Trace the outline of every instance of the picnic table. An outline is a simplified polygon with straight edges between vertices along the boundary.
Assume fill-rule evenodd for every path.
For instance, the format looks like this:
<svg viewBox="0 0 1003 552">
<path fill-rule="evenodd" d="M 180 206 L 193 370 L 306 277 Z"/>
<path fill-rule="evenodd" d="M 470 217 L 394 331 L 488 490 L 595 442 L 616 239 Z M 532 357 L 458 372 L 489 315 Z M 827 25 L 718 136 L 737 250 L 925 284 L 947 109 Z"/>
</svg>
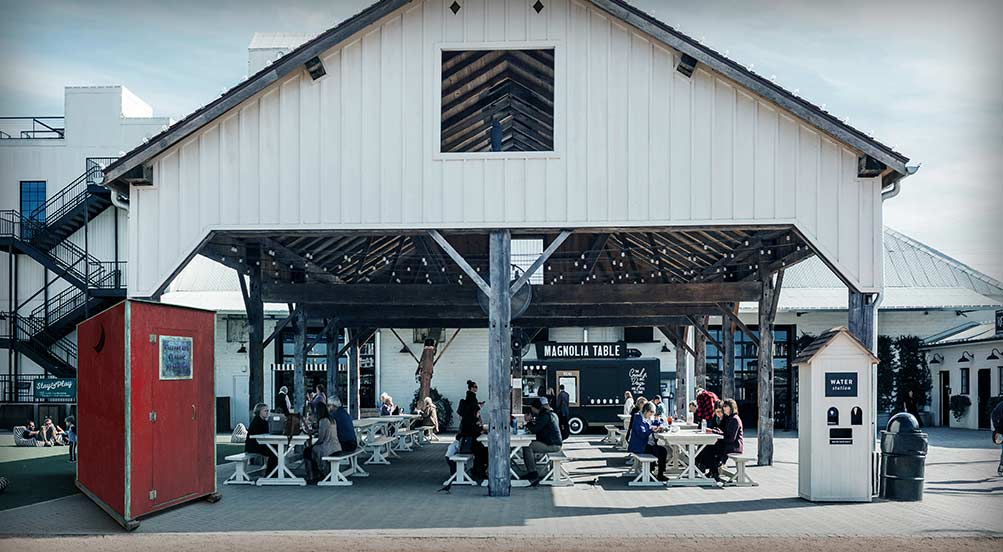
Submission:
<svg viewBox="0 0 1003 552">
<path fill-rule="evenodd" d="M 714 480 L 707 477 L 696 468 L 696 456 L 707 446 L 713 444 L 722 438 L 721 434 L 710 432 L 703 432 L 691 430 L 679 430 L 654 433 L 659 444 L 667 448 L 676 447 L 685 451 L 685 457 L 686 464 L 682 471 L 676 475 L 670 476 L 666 486 L 679 485 L 715 486 L 719 484 Z M 677 460 L 681 455 L 676 455 Z"/>
<path fill-rule="evenodd" d="M 287 485 L 306 486 L 306 481 L 302 478 L 295 476 L 286 465 L 286 457 L 298 446 L 304 445 L 309 440 L 309 435 L 295 435 L 291 437 L 284 435 L 258 434 L 249 437 L 268 447 L 277 457 L 277 464 L 276 468 L 256 481 L 257 486 Z"/>
<path fill-rule="evenodd" d="M 511 479 L 511 486 L 516 487 L 520 487 L 529 486 L 530 482 L 520 478 L 518 474 L 513 468 L 513 464 L 517 456 L 523 448 L 530 445 L 535 435 L 527 434 L 510 435 L 510 453 L 509 455 Z M 478 437 L 478 441 L 487 446 L 488 436 L 485 434 Z M 486 480 L 483 485 L 488 485 Z"/>
</svg>

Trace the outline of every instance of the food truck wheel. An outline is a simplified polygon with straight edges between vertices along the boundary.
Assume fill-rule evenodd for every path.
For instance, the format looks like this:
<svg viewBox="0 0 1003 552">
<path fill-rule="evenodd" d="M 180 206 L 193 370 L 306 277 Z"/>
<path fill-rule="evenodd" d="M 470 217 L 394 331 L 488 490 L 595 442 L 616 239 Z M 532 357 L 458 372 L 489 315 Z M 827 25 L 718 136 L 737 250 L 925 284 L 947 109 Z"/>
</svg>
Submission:
<svg viewBox="0 0 1003 552">
<path fill-rule="evenodd" d="M 568 420 L 569 432 L 574 435 L 579 435 L 584 431 L 587 426 L 586 422 L 581 418 L 577 417 L 573 417 Z"/>
<path fill-rule="evenodd" d="M 140 522 L 135 520 L 131 520 L 124 523 L 124 528 L 129 532 L 135 531 L 140 525 Z"/>
</svg>

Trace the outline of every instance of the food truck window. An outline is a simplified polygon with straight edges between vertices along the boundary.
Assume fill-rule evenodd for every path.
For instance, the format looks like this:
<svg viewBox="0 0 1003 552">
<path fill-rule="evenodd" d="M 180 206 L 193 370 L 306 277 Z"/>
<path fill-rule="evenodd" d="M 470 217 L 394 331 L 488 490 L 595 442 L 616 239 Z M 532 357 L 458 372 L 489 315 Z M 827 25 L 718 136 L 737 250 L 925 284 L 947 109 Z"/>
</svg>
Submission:
<svg viewBox="0 0 1003 552">
<path fill-rule="evenodd" d="M 561 371 L 557 372 L 558 390 L 560 385 L 564 385 L 565 389 L 569 396 L 569 406 L 577 406 L 579 402 L 578 392 L 579 372 L 577 371 Z"/>
</svg>

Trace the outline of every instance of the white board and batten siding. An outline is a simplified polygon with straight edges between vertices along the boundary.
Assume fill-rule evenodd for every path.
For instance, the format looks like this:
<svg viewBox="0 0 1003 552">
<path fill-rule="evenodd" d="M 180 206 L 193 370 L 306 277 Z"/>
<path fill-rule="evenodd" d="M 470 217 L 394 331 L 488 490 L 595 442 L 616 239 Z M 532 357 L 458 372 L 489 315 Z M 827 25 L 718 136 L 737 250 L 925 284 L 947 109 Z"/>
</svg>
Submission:
<svg viewBox="0 0 1003 552">
<path fill-rule="evenodd" d="M 328 74 L 315 82 L 304 71 L 287 76 L 154 159 L 153 187 L 132 189 L 130 295 L 147 296 L 161 285 L 213 229 L 575 228 L 769 224 L 794 224 L 846 279 L 864 292 L 881 288 L 881 213 L 879 180 L 855 178 L 857 153 L 725 79 L 700 68 L 688 79 L 674 69 L 680 55 L 586 2 L 550 0 L 538 15 L 527 0 L 466 0 L 456 16 L 449 9 L 450 0 L 412 2 L 321 56 Z M 549 153 L 439 154 L 439 112 L 441 49 L 525 47 L 555 47 L 555 152 Z"/>
</svg>

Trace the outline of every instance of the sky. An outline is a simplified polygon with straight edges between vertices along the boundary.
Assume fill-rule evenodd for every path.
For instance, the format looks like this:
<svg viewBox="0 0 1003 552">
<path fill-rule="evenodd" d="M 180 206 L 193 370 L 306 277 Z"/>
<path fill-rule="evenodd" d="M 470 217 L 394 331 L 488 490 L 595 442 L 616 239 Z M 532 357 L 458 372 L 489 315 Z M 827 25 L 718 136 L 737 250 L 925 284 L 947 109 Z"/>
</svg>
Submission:
<svg viewBox="0 0 1003 552">
<path fill-rule="evenodd" d="M 904 181 L 901 194 L 883 205 L 886 224 L 992 276 L 1003 281 L 1003 67 L 998 53 L 1003 50 L 1003 0 L 885 0 L 833 0 L 815 2 L 788 0 L 633 0 L 634 4 L 723 53 L 815 103 L 908 156 L 921 170 Z M 0 115 L 62 115 L 64 85 L 123 84 L 154 107 L 155 114 L 181 118 L 240 81 L 247 73 L 247 45 L 255 31 L 319 33 L 366 7 L 370 0 L 263 1 L 259 0 L 178 0 L 167 2 L 108 0 L 0 0 Z"/>
</svg>

